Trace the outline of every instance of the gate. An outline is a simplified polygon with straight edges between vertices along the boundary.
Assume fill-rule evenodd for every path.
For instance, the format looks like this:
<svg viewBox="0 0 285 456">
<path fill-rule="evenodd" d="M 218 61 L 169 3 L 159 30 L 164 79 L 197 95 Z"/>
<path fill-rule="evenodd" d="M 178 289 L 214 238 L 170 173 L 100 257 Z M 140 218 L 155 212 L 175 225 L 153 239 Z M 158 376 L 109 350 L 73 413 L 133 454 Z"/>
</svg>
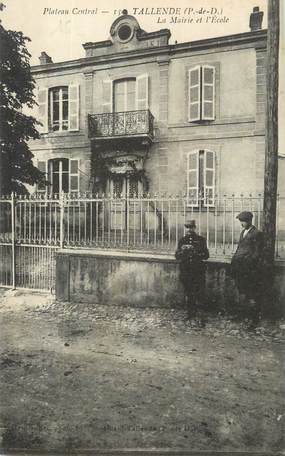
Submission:
<svg viewBox="0 0 285 456">
<path fill-rule="evenodd" d="M 16 199 L 12 193 L 10 198 L 1 197 L 0 201 L 0 286 L 4 287 L 30 289 L 42 291 L 52 291 L 55 281 L 55 257 L 57 249 L 60 247 L 61 213 L 61 209 L 60 200 L 54 199 L 30 198 L 21 197 Z"/>
</svg>

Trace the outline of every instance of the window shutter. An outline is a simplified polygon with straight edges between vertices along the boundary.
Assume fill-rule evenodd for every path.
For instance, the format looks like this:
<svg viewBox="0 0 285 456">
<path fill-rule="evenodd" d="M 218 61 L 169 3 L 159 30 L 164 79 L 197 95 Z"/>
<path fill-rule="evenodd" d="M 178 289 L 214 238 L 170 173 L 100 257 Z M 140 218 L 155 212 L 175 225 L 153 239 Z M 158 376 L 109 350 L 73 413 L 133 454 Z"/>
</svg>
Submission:
<svg viewBox="0 0 285 456">
<path fill-rule="evenodd" d="M 68 129 L 71 131 L 78 131 L 79 129 L 79 86 L 78 84 L 76 85 L 71 85 L 69 86 L 68 97 L 69 127 Z"/>
<path fill-rule="evenodd" d="M 39 88 L 38 91 L 38 118 L 39 122 L 43 125 L 39 125 L 38 128 L 40 133 L 47 133 L 48 131 L 48 88 Z"/>
<path fill-rule="evenodd" d="M 53 159 L 49 159 L 51 160 L 48 160 L 48 171 L 49 189 L 49 193 L 52 194 L 53 192 L 53 177 L 54 164 Z"/>
<path fill-rule="evenodd" d="M 203 65 L 202 70 L 202 120 L 215 120 L 215 67 Z"/>
<path fill-rule="evenodd" d="M 104 114 L 105 113 L 109 113 L 113 111 L 113 105 L 112 107 L 113 101 L 113 81 L 111 80 L 104 80 L 103 83 L 103 101 L 102 106 Z"/>
<path fill-rule="evenodd" d="M 199 150 L 194 150 L 196 151 L 189 152 L 187 158 L 187 202 L 189 206 L 198 207 L 199 187 Z"/>
<path fill-rule="evenodd" d="M 188 91 L 189 89 L 188 97 L 189 101 L 188 112 L 188 120 L 192 122 L 193 121 L 197 121 L 201 119 L 201 69 L 199 65 L 197 67 L 190 69 L 188 75 Z"/>
<path fill-rule="evenodd" d="M 45 160 L 38 160 L 37 165 L 38 169 L 42 172 L 46 174 L 45 175 L 46 180 L 48 180 L 47 171 L 47 161 Z M 46 192 L 47 188 L 45 184 L 43 183 L 38 183 L 37 186 L 37 192 Z"/>
<path fill-rule="evenodd" d="M 139 110 L 145 110 L 149 108 L 149 79 L 148 74 L 143 74 L 139 76 L 138 76 L 136 80 L 136 109 Z"/>
<path fill-rule="evenodd" d="M 204 163 L 204 179 L 205 201 L 204 205 L 207 207 L 213 207 L 215 202 L 215 154 L 214 152 L 209 150 L 205 150 Z"/>
<path fill-rule="evenodd" d="M 77 159 L 70 159 L 69 164 L 69 190 L 71 193 L 74 192 L 76 193 L 79 192 L 79 160 Z"/>
</svg>

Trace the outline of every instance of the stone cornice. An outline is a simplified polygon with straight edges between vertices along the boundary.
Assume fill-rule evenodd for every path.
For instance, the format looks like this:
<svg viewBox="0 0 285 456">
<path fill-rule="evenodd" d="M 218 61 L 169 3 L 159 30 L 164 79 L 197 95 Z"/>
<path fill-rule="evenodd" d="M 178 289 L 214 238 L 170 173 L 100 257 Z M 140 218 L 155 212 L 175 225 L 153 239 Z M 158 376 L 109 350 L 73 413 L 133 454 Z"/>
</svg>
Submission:
<svg viewBox="0 0 285 456">
<path fill-rule="evenodd" d="M 85 43 L 82 45 L 85 50 L 88 49 L 100 48 L 109 47 L 113 45 L 112 41 L 110 40 L 103 40 L 105 41 L 95 42 L 89 42 Z"/>
<path fill-rule="evenodd" d="M 136 34 L 138 41 L 142 41 L 152 39 L 158 38 L 162 36 L 167 36 L 168 38 L 172 35 L 171 34 L 169 29 L 161 29 L 161 30 L 153 32 L 148 33 L 142 30 L 138 30 Z M 96 49 L 100 48 L 109 47 L 113 45 L 112 41 L 110 40 L 103 40 L 105 41 L 93 42 L 89 42 L 85 43 L 82 45 L 85 50 L 88 49 Z"/>
<path fill-rule="evenodd" d="M 266 49 L 267 29 L 252 32 L 248 32 L 237 34 L 199 40 L 191 42 L 179 43 L 174 45 L 170 45 L 171 53 L 188 50 L 192 51 L 196 50 L 205 49 L 219 48 L 231 45 L 231 46 L 251 44 L 255 47 L 261 48 L 264 46 Z"/>
<path fill-rule="evenodd" d="M 132 50 L 127 52 L 116 53 L 108 55 L 102 55 L 98 57 L 88 57 L 56 63 L 51 63 L 44 65 L 37 65 L 32 67 L 31 70 L 34 75 L 41 74 L 51 73 L 63 70 L 83 69 L 87 67 L 94 66 L 104 63 L 121 62 L 126 61 L 127 63 L 131 59 L 155 57 L 159 55 L 168 55 L 175 58 L 176 55 L 187 52 L 191 55 L 192 52 L 211 50 L 217 49 L 217 51 L 222 50 L 222 48 L 229 47 L 233 48 L 234 46 L 247 47 L 250 45 L 258 49 L 266 48 L 267 30 L 261 30 L 259 31 L 242 33 L 233 35 L 211 38 L 195 41 L 176 44 L 159 47 Z M 86 45 L 91 45 L 94 43 L 86 43 Z M 104 43 L 103 41 L 96 44 Z"/>
<path fill-rule="evenodd" d="M 166 36 L 169 38 L 171 35 L 171 33 L 169 29 L 161 29 L 161 30 L 153 32 L 150 32 L 148 33 L 141 30 L 137 32 L 137 39 L 140 41 L 158 38 L 162 36 Z"/>
</svg>

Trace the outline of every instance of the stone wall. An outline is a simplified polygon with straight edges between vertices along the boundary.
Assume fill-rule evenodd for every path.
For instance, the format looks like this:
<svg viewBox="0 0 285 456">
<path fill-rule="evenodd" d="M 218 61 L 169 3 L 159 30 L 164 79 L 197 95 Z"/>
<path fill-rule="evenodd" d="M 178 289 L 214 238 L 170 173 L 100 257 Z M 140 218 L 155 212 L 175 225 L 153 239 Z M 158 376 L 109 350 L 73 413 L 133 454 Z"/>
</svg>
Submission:
<svg viewBox="0 0 285 456">
<path fill-rule="evenodd" d="M 123 305 L 141 307 L 183 307 L 183 291 L 178 276 L 178 262 L 169 255 L 156 255 L 152 254 L 82 250 L 61 250 L 57 256 L 57 267 L 56 296 L 59 301 L 71 301 L 109 305 Z M 239 294 L 229 273 L 229 262 L 214 260 L 208 260 L 207 264 L 206 285 L 206 299 L 209 309 L 215 311 L 225 311 L 239 304 Z M 274 296 L 270 296 L 266 305 L 270 312 L 285 314 L 285 266 L 276 266 Z"/>
</svg>

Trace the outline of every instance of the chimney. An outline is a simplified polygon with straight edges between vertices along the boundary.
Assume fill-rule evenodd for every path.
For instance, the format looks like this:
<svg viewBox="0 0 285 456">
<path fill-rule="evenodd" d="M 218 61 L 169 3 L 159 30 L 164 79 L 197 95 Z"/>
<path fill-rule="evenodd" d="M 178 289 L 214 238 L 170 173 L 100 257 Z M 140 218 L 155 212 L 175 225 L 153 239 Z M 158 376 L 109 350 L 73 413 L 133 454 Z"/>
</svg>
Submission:
<svg viewBox="0 0 285 456">
<path fill-rule="evenodd" d="M 249 21 L 250 30 L 253 31 L 261 30 L 262 29 L 262 25 L 263 15 L 264 15 L 263 11 L 259 11 L 259 7 L 258 6 L 253 8 L 253 11 L 250 16 L 250 23 Z"/>
<path fill-rule="evenodd" d="M 49 63 L 53 63 L 52 58 L 45 52 L 41 52 L 41 54 L 39 58 L 41 66 L 42 65 L 44 65 Z"/>
</svg>

